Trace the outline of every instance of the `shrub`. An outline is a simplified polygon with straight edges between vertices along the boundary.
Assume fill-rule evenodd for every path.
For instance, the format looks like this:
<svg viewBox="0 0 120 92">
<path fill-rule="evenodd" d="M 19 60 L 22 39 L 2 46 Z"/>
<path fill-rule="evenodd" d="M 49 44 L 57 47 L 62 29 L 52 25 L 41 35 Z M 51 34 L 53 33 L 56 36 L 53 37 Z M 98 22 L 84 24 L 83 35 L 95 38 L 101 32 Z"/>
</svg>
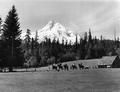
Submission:
<svg viewBox="0 0 120 92">
<path fill-rule="evenodd" d="M 72 61 L 76 59 L 76 57 L 75 53 L 69 53 L 71 52 L 65 54 L 60 58 L 60 62 L 63 62 Z"/>
<path fill-rule="evenodd" d="M 47 57 L 45 56 L 43 56 L 41 57 L 40 66 L 46 66 L 47 64 Z"/>
<path fill-rule="evenodd" d="M 51 57 L 47 59 L 47 64 L 50 64 L 48 65 L 55 63 L 55 57 Z"/>
</svg>

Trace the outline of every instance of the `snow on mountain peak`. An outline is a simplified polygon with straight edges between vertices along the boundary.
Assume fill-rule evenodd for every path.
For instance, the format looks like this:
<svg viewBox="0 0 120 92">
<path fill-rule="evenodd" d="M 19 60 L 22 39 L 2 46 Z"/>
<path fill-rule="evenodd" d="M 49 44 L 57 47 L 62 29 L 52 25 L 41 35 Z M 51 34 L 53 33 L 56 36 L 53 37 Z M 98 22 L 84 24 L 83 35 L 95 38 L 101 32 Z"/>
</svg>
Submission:
<svg viewBox="0 0 120 92">
<path fill-rule="evenodd" d="M 62 25 L 60 23 L 56 23 L 53 21 L 49 21 L 48 24 L 41 29 L 38 30 L 39 42 L 41 42 L 45 40 L 45 38 L 50 38 L 52 41 L 54 39 L 59 40 L 59 41 L 61 44 L 63 39 L 65 43 L 67 40 L 67 42 L 72 44 L 75 43 L 76 37 L 76 36 L 72 31 L 68 30 Z M 79 40 L 79 37 L 78 38 Z"/>
<path fill-rule="evenodd" d="M 54 21 L 49 21 L 47 25 L 40 30 L 42 31 L 46 31 L 51 30 L 54 25 Z"/>
</svg>

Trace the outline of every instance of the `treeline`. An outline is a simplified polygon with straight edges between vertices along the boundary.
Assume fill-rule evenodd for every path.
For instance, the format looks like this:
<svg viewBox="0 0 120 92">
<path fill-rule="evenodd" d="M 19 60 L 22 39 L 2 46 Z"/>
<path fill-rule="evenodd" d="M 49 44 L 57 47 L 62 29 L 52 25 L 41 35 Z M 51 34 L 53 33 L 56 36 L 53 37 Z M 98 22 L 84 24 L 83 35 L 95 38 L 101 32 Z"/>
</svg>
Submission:
<svg viewBox="0 0 120 92">
<path fill-rule="evenodd" d="M 30 38 L 30 30 L 28 29 L 26 33 L 26 36 L 23 43 L 24 44 L 23 46 L 25 54 L 25 58 L 29 60 L 26 61 L 28 61 L 35 65 L 39 64 L 39 65 L 43 66 L 55 63 L 57 63 L 76 60 L 82 59 L 86 59 L 101 58 L 102 56 L 111 55 L 117 55 L 116 51 L 120 44 L 119 39 L 115 40 L 106 40 L 101 36 L 100 40 L 95 37 L 92 37 L 91 30 L 89 30 L 88 34 L 86 31 L 83 38 L 78 39 L 76 34 L 76 42 L 73 44 L 71 44 L 64 40 L 62 40 L 62 43 L 60 43 L 58 38 L 56 41 L 55 37 L 52 41 L 50 38 L 45 38 L 45 41 L 38 43 L 38 37 L 37 32 L 36 30 L 36 34 L 35 38 Z M 37 58 L 33 60 L 32 58 L 36 58 L 35 57 Z M 30 60 L 32 61 L 29 61 Z"/>
<path fill-rule="evenodd" d="M 44 66 L 55 63 L 63 62 L 81 59 L 86 59 L 101 58 L 102 56 L 109 55 L 115 55 L 117 54 L 116 51 L 120 46 L 118 45 L 120 44 L 119 39 L 115 40 L 107 40 L 102 38 L 102 35 L 100 39 L 97 39 L 97 37 L 92 37 L 91 31 L 90 29 L 88 33 L 86 31 L 83 38 L 78 39 L 76 34 L 76 42 L 73 44 L 67 42 L 69 41 L 62 40 L 62 43 L 59 42 L 59 39 L 55 40 L 57 39 L 50 40 L 52 39 L 46 38 L 44 42 L 39 43 L 38 40 L 39 35 L 38 34 L 36 30 L 36 34 L 34 38 L 31 38 L 31 31 L 28 29 L 27 29 L 25 37 L 25 39 L 21 39 L 21 34 L 22 30 L 20 30 L 20 24 L 17 12 L 16 11 L 15 7 L 14 5 L 10 11 L 9 11 L 7 16 L 3 24 L 2 25 L 2 21 L 0 18 L 0 33 L 1 31 L 0 40 L 0 68 L 3 68 L 8 67 L 10 72 L 11 71 L 12 71 L 14 67 L 30 67 Z"/>
</svg>

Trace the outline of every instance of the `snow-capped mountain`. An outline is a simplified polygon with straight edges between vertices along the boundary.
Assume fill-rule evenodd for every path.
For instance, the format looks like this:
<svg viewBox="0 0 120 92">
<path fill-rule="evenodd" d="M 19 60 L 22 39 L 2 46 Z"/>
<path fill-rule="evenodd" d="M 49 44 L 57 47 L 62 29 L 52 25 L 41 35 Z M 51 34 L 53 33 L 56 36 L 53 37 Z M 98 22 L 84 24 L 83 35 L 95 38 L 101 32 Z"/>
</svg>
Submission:
<svg viewBox="0 0 120 92">
<path fill-rule="evenodd" d="M 41 29 L 37 30 L 39 39 L 39 42 L 41 42 L 45 40 L 45 38 L 50 38 L 52 41 L 54 39 L 59 40 L 59 41 L 61 44 L 63 39 L 65 43 L 67 40 L 67 42 L 72 44 L 75 43 L 76 39 L 76 37 L 75 33 L 71 32 L 73 31 L 68 30 L 62 25 L 60 23 L 56 23 L 53 21 L 49 21 L 51 22 L 47 22 L 49 23 Z M 80 37 L 78 34 L 77 36 L 78 40 Z"/>
</svg>

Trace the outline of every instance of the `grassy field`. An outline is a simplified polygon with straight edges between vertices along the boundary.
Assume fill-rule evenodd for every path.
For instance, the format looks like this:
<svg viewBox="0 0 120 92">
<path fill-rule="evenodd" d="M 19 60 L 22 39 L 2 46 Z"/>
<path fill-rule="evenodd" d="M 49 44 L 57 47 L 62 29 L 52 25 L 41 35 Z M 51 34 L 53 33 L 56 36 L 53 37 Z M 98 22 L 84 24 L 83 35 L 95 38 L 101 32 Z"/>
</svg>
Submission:
<svg viewBox="0 0 120 92">
<path fill-rule="evenodd" d="M 46 72 L 48 71 L 34 72 L 22 72 L 4 73 L 0 73 L 0 92 L 120 92 L 120 69 L 92 69 L 88 70 L 84 70 L 68 71 L 62 71 L 58 72 L 56 71 L 52 71 Z"/>
</svg>

